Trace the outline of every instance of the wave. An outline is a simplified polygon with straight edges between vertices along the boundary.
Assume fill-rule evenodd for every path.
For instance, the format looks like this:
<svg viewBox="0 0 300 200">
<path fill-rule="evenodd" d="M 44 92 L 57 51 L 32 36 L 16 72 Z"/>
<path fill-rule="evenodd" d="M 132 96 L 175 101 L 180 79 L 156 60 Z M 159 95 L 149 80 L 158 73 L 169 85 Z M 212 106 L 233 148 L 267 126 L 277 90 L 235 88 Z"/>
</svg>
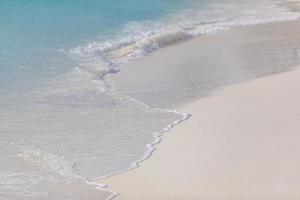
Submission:
<svg viewBox="0 0 300 200">
<path fill-rule="evenodd" d="M 81 64 L 75 69 L 83 74 L 89 74 L 94 79 L 103 79 L 106 74 L 115 73 L 119 71 L 122 66 L 141 58 L 157 50 L 170 45 L 206 34 L 215 33 L 219 31 L 225 30 L 235 26 L 239 26 L 259 24 L 282 21 L 293 20 L 300 17 L 299 13 L 293 12 L 287 8 L 282 6 L 281 1 L 260 0 L 250 1 L 247 0 L 239 3 L 211 4 L 208 8 L 202 9 L 189 9 L 177 14 L 172 14 L 159 21 L 153 21 L 131 22 L 127 24 L 116 38 L 102 42 L 92 42 L 85 46 L 72 49 L 69 53 L 80 60 Z M 102 84 L 103 91 L 108 91 L 107 85 Z"/>
</svg>

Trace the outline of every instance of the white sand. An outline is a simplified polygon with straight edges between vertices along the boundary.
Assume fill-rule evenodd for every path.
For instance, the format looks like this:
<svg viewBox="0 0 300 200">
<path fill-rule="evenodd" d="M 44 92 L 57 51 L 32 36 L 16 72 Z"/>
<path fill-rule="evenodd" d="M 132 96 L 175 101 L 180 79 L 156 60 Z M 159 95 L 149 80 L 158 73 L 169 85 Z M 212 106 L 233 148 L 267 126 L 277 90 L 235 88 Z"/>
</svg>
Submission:
<svg viewBox="0 0 300 200">
<path fill-rule="evenodd" d="M 193 102 L 179 109 L 180 111 L 192 113 L 193 117 L 166 135 L 153 156 L 138 168 L 132 171 L 103 180 L 102 180 L 121 195 L 116 199 L 125 200 L 181 200 L 202 199 L 209 200 L 214 199 L 231 200 L 280 199 L 285 200 L 300 199 L 300 86 L 300 70 L 268 77 L 236 85 L 229 86 L 210 97 Z"/>
</svg>

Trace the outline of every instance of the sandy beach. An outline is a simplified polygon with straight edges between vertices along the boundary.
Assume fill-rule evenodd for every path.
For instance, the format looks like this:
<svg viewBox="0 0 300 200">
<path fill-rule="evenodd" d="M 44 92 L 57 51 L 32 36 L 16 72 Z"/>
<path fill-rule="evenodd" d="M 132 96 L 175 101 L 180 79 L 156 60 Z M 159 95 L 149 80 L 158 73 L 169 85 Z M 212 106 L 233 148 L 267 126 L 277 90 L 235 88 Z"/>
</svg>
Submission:
<svg viewBox="0 0 300 200">
<path fill-rule="evenodd" d="M 191 113 L 192 117 L 163 136 L 163 140 L 158 146 L 152 157 L 141 164 L 139 168 L 114 176 L 99 181 L 106 184 L 120 195 L 116 199 L 125 200 L 139 199 L 146 200 L 178 200 L 187 199 L 196 200 L 200 199 L 213 200 L 254 200 L 258 199 L 271 200 L 295 200 L 300 198 L 300 163 L 297 157 L 300 152 L 299 142 L 300 138 L 300 87 L 300 71 L 296 69 L 292 71 L 261 78 L 242 83 L 230 85 L 218 90 L 204 98 L 192 98 L 189 103 L 179 106 L 176 110 L 186 113 Z M 141 63 L 158 63 L 158 58 L 164 57 L 190 45 L 192 51 L 185 54 L 194 55 L 199 45 L 217 38 L 227 41 L 231 41 L 240 47 L 247 42 L 248 46 L 267 43 L 280 53 L 280 44 L 299 44 L 299 21 L 279 23 L 238 28 L 222 33 L 197 39 L 193 41 L 164 49 L 160 52 L 144 59 Z M 172 61 L 166 59 L 161 63 L 168 64 L 177 62 L 176 58 Z M 295 50 L 292 55 L 299 57 L 299 50 Z M 195 65 L 201 61 L 193 60 Z M 246 37 L 239 37 L 241 32 Z M 294 49 L 287 45 L 289 50 Z"/>
<path fill-rule="evenodd" d="M 0 200 L 206 200 L 300 200 L 300 164 L 298 160 L 300 131 L 300 40 L 300 0 L 87 0 L 65 1 L 22 1 L 0 0 Z"/>
</svg>

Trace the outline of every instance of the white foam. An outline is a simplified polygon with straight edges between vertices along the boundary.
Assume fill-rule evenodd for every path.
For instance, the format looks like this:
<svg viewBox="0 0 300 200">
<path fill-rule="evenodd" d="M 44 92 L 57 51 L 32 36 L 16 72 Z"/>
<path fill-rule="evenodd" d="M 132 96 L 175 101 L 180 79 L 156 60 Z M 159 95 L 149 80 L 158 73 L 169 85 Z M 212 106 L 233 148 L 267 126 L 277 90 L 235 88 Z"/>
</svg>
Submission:
<svg viewBox="0 0 300 200">
<path fill-rule="evenodd" d="M 18 156 L 22 157 L 26 162 L 29 162 L 35 165 L 35 166 L 39 166 L 41 169 L 45 169 L 61 175 L 62 176 L 66 178 L 66 181 L 71 182 L 77 182 L 78 180 L 82 182 L 92 186 L 96 189 L 106 192 L 110 193 L 106 199 L 107 200 L 113 199 L 117 194 L 117 193 L 113 191 L 108 189 L 106 185 L 99 183 L 90 181 L 85 177 L 80 176 L 75 173 L 73 169 L 75 167 L 75 163 L 72 163 L 66 160 L 64 157 L 55 155 L 52 153 L 43 151 L 39 149 L 34 149 L 28 146 L 24 147 L 25 146 L 21 147 L 21 152 Z M 12 174 L 7 174 L 1 175 L 0 173 L 0 177 L 7 176 L 12 176 L 21 175 L 19 174 L 14 173 Z M 35 194 L 38 197 L 42 194 L 40 192 Z M 33 196 L 33 193 L 31 191 L 26 191 L 27 193 L 31 192 Z"/>
<path fill-rule="evenodd" d="M 161 130 L 152 133 L 153 139 L 154 137 L 153 142 L 147 144 L 147 149 L 143 156 L 138 160 L 135 161 L 131 163 L 131 166 L 125 169 L 108 174 L 104 176 L 96 177 L 92 180 L 97 181 L 98 181 L 104 178 L 106 178 L 122 173 L 132 170 L 140 166 L 140 164 L 146 160 L 151 157 L 156 148 L 157 145 L 161 142 L 163 134 L 170 131 L 171 129 L 185 121 L 189 119 L 192 115 L 187 113 L 182 113 L 175 110 L 162 109 L 158 108 L 152 108 L 146 104 L 136 99 L 129 96 L 122 96 L 112 93 L 110 94 L 116 96 L 120 98 L 128 100 L 136 103 L 142 106 L 147 110 L 151 111 L 166 112 L 173 113 L 177 115 L 182 116 L 180 118 L 167 125 L 166 127 Z M 110 192 L 113 193 L 105 200 L 110 200 L 115 198 L 115 197 L 119 195 L 116 191 L 110 190 L 107 189 L 108 185 L 97 183 L 100 184 L 100 188 L 105 189 Z"/>
<path fill-rule="evenodd" d="M 20 157 L 23 157 L 24 160 L 31 163 L 35 164 L 35 165 L 48 170 L 53 171 L 65 177 L 72 178 L 76 179 L 80 177 L 73 172 L 73 167 L 75 164 L 68 161 L 64 158 L 65 157 L 55 155 L 52 153 L 43 151 L 39 149 L 35 149 L 29 146 L 25 147 L 23 145 L 22 149 L 22 153 L 19 154 Z"/>
</svg>

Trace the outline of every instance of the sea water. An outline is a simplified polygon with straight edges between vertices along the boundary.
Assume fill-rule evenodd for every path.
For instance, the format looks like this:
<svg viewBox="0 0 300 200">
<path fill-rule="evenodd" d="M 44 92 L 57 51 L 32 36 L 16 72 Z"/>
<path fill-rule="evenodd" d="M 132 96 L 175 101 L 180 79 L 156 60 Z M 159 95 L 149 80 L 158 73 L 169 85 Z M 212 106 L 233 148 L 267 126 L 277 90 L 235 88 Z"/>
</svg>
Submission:
<svg viewBox="0 0 300 200">
<path fill-rule="evenodd" d="M 152 153 L 155 144 L 159 142 L 161 134 L 182 121 L 188 118 L 188 115 L 176 112 L 165 107 L 153 108 L 130 96 L 117 93 L 106 78 L 108 74 L 120 73 L 130 63 L 163 47 L 199 36 L 230 28 L 236 25 L 243 25 L 295 19 L 298 15 L 281 6 L 279 1 L 263 0 L 209 0 L 67 0 L 63 1 L 53 0 L 42 1 L 38 0 L 20 1 L 0 0 L 0 178 L 0 199 L 39 199 L 103 199 L 111 197 L 115 194 L 93 181 L 99 178 L 121 172 L 135 167 Z"/>
</svg>

